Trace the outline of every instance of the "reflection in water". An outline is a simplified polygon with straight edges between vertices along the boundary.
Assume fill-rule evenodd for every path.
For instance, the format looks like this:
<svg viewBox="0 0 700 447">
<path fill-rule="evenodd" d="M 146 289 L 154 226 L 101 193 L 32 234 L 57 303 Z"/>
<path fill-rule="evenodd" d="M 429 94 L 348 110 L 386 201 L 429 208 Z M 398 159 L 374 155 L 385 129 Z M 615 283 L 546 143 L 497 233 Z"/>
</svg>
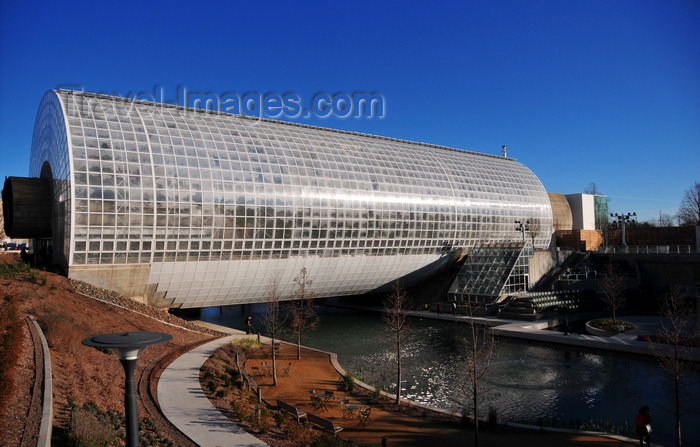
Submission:
<svg viewBox="0 0 700 447">
<path fill-rule="evenodd" d="M 541 344 L 499 337 L 490 369 L 480 383 L 484 388 L 480 405 L 486 415 L 491 408 L 498 413 L 498 419 L 534 423 L 541 421 L 612 421 L 616 426 L 631 425 L 638 408 L 643 405 L 651 406 L 656 442 L 673 445 L 673 408 L 669 381 L 653 359 L 600 351 L 581 351 L 576 348 Z M 467 405 L 459 386 L 463 361 L 460 339 L 467 334 L 463 323 L 412 319 L 404 356 L 404 396 L 415 401 L 458 412 Z M 322 308 L 319 328 L 305 338 L 304 345 L 336 353 L 343 367 L 365 377 L 368 384 L 381 386 L 390 392 L 396 388 L 395 354 L 390 344 L 390 336 L 379 315 L 331 308 Z M 696 373 L 685 382 L 683 405 L 696 407 L 684 416 L 684 441 L 700 439 L 700 427 L 690 422 L 700 418 L 700 375 Z M 240 307 L 203 309 L 202 320 L 242 329 L 244 317 Z M 262 307 L 253 306 L 244 313 L 252 313 L 256 330 L 261 330 Z"/>
</svg>

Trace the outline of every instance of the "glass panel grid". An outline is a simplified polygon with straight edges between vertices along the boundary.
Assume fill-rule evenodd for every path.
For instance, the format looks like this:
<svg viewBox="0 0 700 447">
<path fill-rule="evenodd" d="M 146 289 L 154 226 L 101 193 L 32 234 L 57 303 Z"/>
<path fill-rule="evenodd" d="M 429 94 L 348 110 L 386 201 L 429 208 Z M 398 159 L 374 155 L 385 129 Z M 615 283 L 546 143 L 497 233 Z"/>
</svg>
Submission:
<svg viewBox="0 0 700 447">
<path fill-rule="evenodd" d="M 509 294 L 526 291 L 529 283 L 529 261 L 534 252 L 532 245 L 528 243 L 509 243 L 507 244 L 486 244 L 475 247 L 469 254 L 450 289 L 449 294 L 459 300 L 470 300 L 490 303 L 500 295 Z"/>
<path fill-rule="evenodd" d="M 32 151 L 32 176 L 40 172 L 44 160 L 50 163 L 62 202 L 66 257 L 74 264 L 134 264 L 154 262 L 251 260 L 317 257 L 412 255 L 442 255 L 446 249 L 467 250 L 479 243 L 516 242 L 521 234 L 512 230 L 514 220 L 528 220 L 542 231 L 532 236 L 535 247 L 549 244 L 552 220 L 548 196 L 536 176 L 516 160 L 398 140 L 222 114 L 207 113 L 74 92 L 48 92 L 40 108 Z"/>
<path fill-rule="evenodd" d="M 177 259 L 253 259 L 283 256 L 432 253 L 447 245 L 457 248 L 469 247 L 480 241 L 502 241 L 518 237 L 509 230 L 518 216 L 551 224 L 551 213 L 540 183 L 530 171 L 512 160 L 380 138 L 277 123 L 163 108 L 154 113 L 147 106 L 103 98 L 89 98 L 101 106 L 86 106 L 83 95 L 63 94 L 76 140 L 72 148 L 77 197 L 109 204 L 109 212 L 96 207 L 75 209 L 76 221 L 82 225 L 112 227 L 116 238 L 151 240 L 162 238 L 192 241 L 242 241 L 238 250 L 232 247 L 201 255 L 186 244 L 174 251 Z M 154 253 L 154 261 L 163 260 L 166 253 Z M 535 240 L 541 244 L 550 237 L 543 234 Z"/>
</svg>

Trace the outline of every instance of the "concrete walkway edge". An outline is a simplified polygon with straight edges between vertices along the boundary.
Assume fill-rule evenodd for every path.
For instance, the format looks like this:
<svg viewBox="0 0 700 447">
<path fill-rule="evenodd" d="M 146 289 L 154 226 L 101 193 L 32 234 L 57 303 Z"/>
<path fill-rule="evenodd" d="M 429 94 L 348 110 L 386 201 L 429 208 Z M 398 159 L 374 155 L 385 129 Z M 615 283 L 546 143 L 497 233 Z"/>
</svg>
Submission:
<svg viewBox="0 0 700 447">
<path fill-rule="evenodd" d="M 199 380 L 199 371 L 204 362 L 212 355 L 215 350 L 231 341 L 236 336 L 226 336 L 198 347 L 182 355 L 172 362 L 163 372 L 158 380 L 157 391 L 160 407 L 165 417 L 183 433 L 201 447 L 229 447 L 268 446 L 230 420 L 211 404 L 201 388 Z"/>
</svg>

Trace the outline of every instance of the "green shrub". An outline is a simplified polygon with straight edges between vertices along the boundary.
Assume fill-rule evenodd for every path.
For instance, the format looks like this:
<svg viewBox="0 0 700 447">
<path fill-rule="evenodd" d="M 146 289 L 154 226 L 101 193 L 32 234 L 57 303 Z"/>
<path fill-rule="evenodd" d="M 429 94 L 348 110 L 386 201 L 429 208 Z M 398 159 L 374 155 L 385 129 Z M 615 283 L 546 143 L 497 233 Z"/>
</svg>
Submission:
<svg viewBox="0 0 700 447">
<path fill-rule="evenodd" d="M 378 385 L 375 385 L 374 390 L 372 396 L 375 400 L 376 401 L 377 399 L 378 401 L 381 396 L 381 393 L 382 389 L 380 385 L 376 384 Z"/>
<path fill-rule="evenodd" d="M 232 412 L 235 418 L 236 418 L 242 422 L 245 423 L 249 422 L 254 414 L 254 406 L 247 402 L 243 399 L 234 399 L 231 404 Z"/>
<path fill-rule="evenodd" d="M 278 426 L 282 427 L 290 422 L 292 416 L 287 413 L 281 411 L 275 413 L 274 416 L 275 421 Z"/>
<path fill-rule="evenodd" d="M 6 264 L 0 265 L 0 277 L 21 281 L 27 282 L 44 286 L 48 283 L 46 274 L 41 274 L 37 271 L 32 269 L 28 264 L 18 262 L 14 264 Z"/>
<path fill-rule="evenodd" d="M 252 421 L 253 429 L 259 433 L 264 433 L 268 431 L 271 427 L 275 425 L 275 421 L 274 414 L 271 410 L 264 408 L 259 410 L 255 416 Z"/>
<path fill-rule="evenodd" d="M 254 337 L 244 337 L 246 338 L 241 338 L 233 340 L 232 340 L 231 344 L 243 347 L 259 348 L 261 345 L 261 343 L 257 341 L 258 340 Z"/>
<path fill-rule="evenodd" d="M 284 428 L 286 439 L 292 442 L 296 445 L 309 445 L 314 439 L 317 436 L 312 427 L 306 424 L 301 424 L 295 420 L 291 420 Z"/>
<path fill-rule="evenodd" d="M 81 407 L 73 410 L 70 417 L 68 435 L 70 445 L 76 447 L 109 447 L 115 443 L 117 439 L 114 427 L 110 424 L 106 424 L 104 420 L 90 408 Z"/>
<path fill-rule="evenodd" d="M 69 420 L 69 428 L 67 434 L 67 445 L 74 447 L 86 447 L 117 446 L 123 445 L 126 439 L 125 424 L 125 418 L 123 413 L 110 410 L 103 411 L 93 403 L 86 403 L 81 406 L 77 405 L 70 397 L 68 403 L 71 409 Z M 148 417 L 139 419 L 139 437 L 141 446 L 154 446 L 173 447 L 173 442 L 166 438 L 156 426 L 155 422 Z"/>
<path fill-rule="evenodd" d="M 354 389 L 355 382 L 354 381 L 354 376 L 352 372 L 351 371 L 347 371 L 345 377 L 344 375 L 344 380 L 347 392 L 352 392 Z"/>
</svg>

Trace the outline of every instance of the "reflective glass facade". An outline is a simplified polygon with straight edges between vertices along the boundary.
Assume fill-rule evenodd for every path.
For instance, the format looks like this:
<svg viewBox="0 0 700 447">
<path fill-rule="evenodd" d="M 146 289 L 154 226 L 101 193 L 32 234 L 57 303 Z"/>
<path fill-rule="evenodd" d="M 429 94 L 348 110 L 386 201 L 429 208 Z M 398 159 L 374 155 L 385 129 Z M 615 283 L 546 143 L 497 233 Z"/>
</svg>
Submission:
<svg viewBox="0 0 700 447">
<path fill-rule="evenodd" d="M 53 175 L 55 208 L 54 249 L 58 248 L 69 273 L 138 265 L 147 285 L 170 307 L 193 307 L 263 301 L 265 284 L 278 278 L 283 297 L 300 269 L 306 266 L 318 297 L 364 293 L 433 263 L 451 251 L 472 247 L 478 243 L 519 241 L 521 234 L 513 230 L 514 220 L 537 222 L 544 228 L 533 241 L 536 247 L 548 246 L 553 221 L 549 199 L 540 181 L 531 171 L 515 160 L 436 146 L 301 125 L 240 117 L 69 91 L 48 92 L 42 101 L 35 126 L 30 176 Z"/>
<path fill-rule="evenodd" d="M 489 304 L 500 296 L 527 291 L 529 286 L 529 262 L 533 255 L 534 251 L 531 243 L 507 243 L 503 244 L 489 244 L 479 245 L 471 251 L 449 290 L 449 294 L 455 301 L 471 301 Z"/>
</svg>

